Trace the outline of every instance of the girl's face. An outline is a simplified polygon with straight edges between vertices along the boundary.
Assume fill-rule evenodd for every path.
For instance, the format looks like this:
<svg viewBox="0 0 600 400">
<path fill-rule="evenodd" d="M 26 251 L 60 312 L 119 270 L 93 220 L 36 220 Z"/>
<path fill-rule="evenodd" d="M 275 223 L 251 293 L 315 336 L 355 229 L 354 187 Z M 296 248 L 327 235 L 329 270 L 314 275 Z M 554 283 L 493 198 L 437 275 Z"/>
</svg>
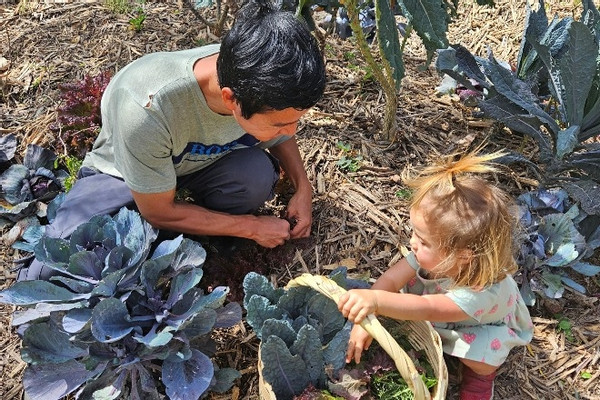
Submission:
<svg viewBox="0 0 600 400">
<path fill-rule="evenodd" d="M 421 208 L 413 207 L 410 211 L 410 219 L 413 232 L 410 241 L 411 248 L 416 257 L 417 260 L 422 268 L 429 271 L 433 270 L 446 258 L 440 248 L 438 240 L 435 240 L 424 218 Z"/>
</svg>

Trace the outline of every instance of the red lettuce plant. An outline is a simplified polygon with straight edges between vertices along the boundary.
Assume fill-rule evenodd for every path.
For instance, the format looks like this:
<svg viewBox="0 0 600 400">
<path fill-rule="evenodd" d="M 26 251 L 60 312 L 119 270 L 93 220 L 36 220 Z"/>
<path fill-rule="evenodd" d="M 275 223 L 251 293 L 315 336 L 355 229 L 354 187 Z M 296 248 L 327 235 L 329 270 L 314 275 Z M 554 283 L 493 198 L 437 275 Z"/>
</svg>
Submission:
<svg viewBox="0 0 600 400">
<path fill-rule="evenodd" d="M 95 76 L 85 76 L 82 80 L 64 84 L 60 86 L 62 93 L 62 104 L 59 108 L 57 122 L 50 125 L 50 130 L 56 133 L 59 139 L 57 143 L 57 151 L 81 158 L 90 150 L 100 130 L 101 124 L 100 103 L 102 95 L 112 76 L 107 70 Z"/>
</svg>

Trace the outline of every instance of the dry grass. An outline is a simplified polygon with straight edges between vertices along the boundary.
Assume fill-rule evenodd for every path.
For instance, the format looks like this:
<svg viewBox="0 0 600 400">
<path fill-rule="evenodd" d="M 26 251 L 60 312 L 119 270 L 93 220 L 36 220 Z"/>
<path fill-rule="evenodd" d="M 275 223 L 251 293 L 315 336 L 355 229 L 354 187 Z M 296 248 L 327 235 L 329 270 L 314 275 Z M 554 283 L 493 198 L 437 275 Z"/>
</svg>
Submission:
<svg viewBox="0 0 600 400">
<path fill-rule="evenodd" d="M 395 193 L 400 190 L 399 175 L 405 166 L 425 163 L 437 153 L 466 149 L 485 141 L 494 147 L 516 146 L 515 139 L 488 122 L 473 119 L 468 111 L 448 97 L 437 98 L 433 92 L 440 79 L 432 68 L 420 70 L 425 54 L 417 39 L 411 39 L 406 51 L 407 75 L 403 83 L 397 117 L 399 129 L 398 139 L 392 144 L 379 142 L 377 134 L 383 115 L 383 95 L 375 83 L 363 80 L 365 69 L 346 60 L 346 53 L 356 53 L 350 44 L 330 38 L 325 50 L 328 63 L 329 83 L 325 97 L 305 118 L 298 135 L 309 177 L 315 189 L 313 235 L 316 245 L 296 253 L 294 261 L 273 272 L 273 280 L 282 283 L 302 272 L 325 273 L 335 265 L 349 266 L 351 273 L 376 277 L 400 256 L 399 247 L 408 241 L 406 203 Z M 135 14 L 114 14 L 100 2 L 44 3 L 29 1 L 0 5 L 0 56 L 8 60 L 8 67 L 0 71 L 0 134 L 15 133 L 23 143 L 35 143 L 51 146 L 54 140 L 47 126 L 55 120 L 59 97 L 58 85 L 108 69 L 114 72 L 145 53 L 187 48 L 216 39 L 183 1 L 166 3 L 146 2 L 143 7 L 147 16 L 141 33 L 129 29 L 129 20 Z M 496 397 L 502 399 L 600 399 L 600 343 L 599 304 L 596 297 L 586 297 L 569 292 L 558 305 L 564 317 L 572 322 L 573 341 L 568 341 L 565 332 L 557 330 L 558 321 L 543 303 L 531 309 L 536 327 L 534 340 L 528 348 L 516 349 L 503 367 L 497 380 Z M 496 9 L 485 8 L 466 0 L 461 5 L 459 21 L 451 26 L 450 38 L 483 55 L 488 44 L 498 58 L 514 61 L 518 52 L 524 16 L 524 1 L 498 0 Z M 242 379 L 232 391 L 217 399 L 257 399 L 256 354 L 258 341 L 248 327 L 241 325 L 218 336 L 220 346 L 219 361 L 243 372 Z M 20 398 L 22 391 L 21 379 L 25 365 L 18 356 L 20 341 L 9 324 L 12 307 L 0 306 L 0 398 L 7 400 Z M 514 171 L 498 178 L 498 183 L 517 193 L 536 184 L 525 172 Z M 358 172 L 343 172 L 335 165 L 344 153 L 337 145 L 338 141 L 350 145 L 355 155 L 363 157 Z M 0 267 L 0 288 L 12 284 L 11 260 L 20 255 L 2 245 Z M 565 15 L 572 13 L 573 3 L 555 0 L 547 2 L 549 9 Z M 590 281 L 586 283 L 592 293 L 600 292 L 597 283 Z M 588 371 L 592 378 L 582 379 L 581 371 Z M 204 18 L 215 21 L 209 11 Z"/>
</svg>

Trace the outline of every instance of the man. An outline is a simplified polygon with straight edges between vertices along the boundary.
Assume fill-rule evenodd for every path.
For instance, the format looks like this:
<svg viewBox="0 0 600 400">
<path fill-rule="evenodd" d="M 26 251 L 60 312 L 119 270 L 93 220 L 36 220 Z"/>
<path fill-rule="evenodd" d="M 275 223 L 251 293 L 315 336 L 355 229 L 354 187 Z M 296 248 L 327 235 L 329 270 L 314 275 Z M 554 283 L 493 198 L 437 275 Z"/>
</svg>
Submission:
<svg viewBox="0 0 600 400">
<path fill-rule="evenodd" d="M 53 223 L 47 227 L 46 234 L 55 237 L 68 237 L 78 225 L 95 215 L 112 213 L 134 202 L 142 216 L 156 228 L 197 235 L 231 236 L 251 239 L 265 247 L 276 247 L 291 238 L 307 237 L 310 233 L 312 189 L 307 177 L 294 135 L 300 118 L 322 97 L 325 84 L 324 63 L 316 42 L 303 22 L 290 13 L 277 10 L 269 3 L 260 0 L 248 4 L 241 9 L 232 28 L 220 44 L 175 52 L 149 54 L 133 62 L 117 73 L 108 86 L 102 98 L 102 130 L 91 151 L 84 160 L 79 179 L 61 206 Z M 251 214 L 273 196 L 273 188 L 278 179 L 280 164 L 295 187 L 295 193 L 288 204 L 286 219 Z M 18 279 L 46 279 L 50 272 L 35 260 L 29 268 L 21 271 Z M 176 189 L 189 188 L 197 204 L 176 202 Z M 293 229 L 288 220 L 296 221 Z"/>
</svg>

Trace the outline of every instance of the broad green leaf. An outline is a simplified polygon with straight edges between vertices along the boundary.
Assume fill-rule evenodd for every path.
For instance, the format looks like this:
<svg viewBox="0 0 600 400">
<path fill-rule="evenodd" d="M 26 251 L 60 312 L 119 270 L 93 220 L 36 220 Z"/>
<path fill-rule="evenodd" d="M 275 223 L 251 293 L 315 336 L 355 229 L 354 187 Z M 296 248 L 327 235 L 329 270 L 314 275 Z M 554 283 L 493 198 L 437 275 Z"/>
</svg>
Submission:
<svg viewBox="0 0 600 400">
<path fill-rule="evenodd" d="M 546 240 L 545 246 L 546 254 L 553 255 L 558 252 L 561 246 L 571 244 L 573 245 L 573 249 L 579 253 L 585 248 L 585 240 L 581 234 L 579 233 L 572 220 L 564 214 L 550 214 L 543 218 L 539 227 L 538 231 Z"/>
<path fill-rule="evenodd" d="M 20 190 L 24 183 L 21 183 L 29 177 L 29 170 L 24 165 L 18 164 L 13 164 L 5 171 L 0 176 L 0 185 L 3 190 L 3 196 L 6 201 L 12 205 L 16 205 L 22 202 L 34 200 L 31 198 L 27 198 L 27 195 Z"/>
<path fill-rule="evenodd" d="M 557 135 L 556 148 L 556 155 L 559 160 L 561 160 L 567 155 L 573 152 L 575 148 L 579 143 L 578 135 L 580 129 L 579 125 L 573 125 L 568 128 L 563 130 L 560 130 Z"/>
<path fill-rule="evenodd" d="M 292 327 L 291 323 L 287 320 L 276 319 L 274 318 L 266 319 L 262 325 L 261 337 L 266 338 L 273 335 L 278 337 L 283 340 L 288 347 L 292 346 L 296 340 L 298 336 L 297 332 Z"/>
<path fill-rule="evenodd" d="M 589 56 L 593 54 L 598 54 L 598 46 L 594 42 L 594 37 L 587 27 L 581 22 L 573 21 L 568 28 L 568 40 L 566 52 L 560 56 L 558 63 L 563 85 L 563 98 L 566 115 L 566 121 L 571 127 L 575 125 L 581 125 L 583 118 L 584 107 L 591 87 L 593 78 L 596 72 L 596 59 Z"/>
<path fill-rule="evenodd" d="M 23 338 L 23 348 L 21 352 L 23 360 L 29 364 L 54 363 L 61 363 L 88 355 L 87 349 L 76 346 L 69 340 L 70 336 L 66 333 L 59 331 L 54 324 L 47 323 L 39 323 L 29 326 L 25 332 Z"/>
<path fill-rule="evenodd" d="M 217 318 L 217 313 L 214 309 L 206 308 L 200 311 L 190 320 L 183 325 L 179 330 L 183 331 L 189 340 L 191 340 L 197 337 L 208 334 L 215 327 L 215 323 Z"/>
<path fill-rule="evenodd" d="M 410 22 L 426 47 L 429 60 L 436 49 L 446 48 L 448 44 L 446 33 L 448 29 L 448 16 L 446 3 L 441 0 L 403 0 L 398 3 L 405 16 Z"/>
<path fill-rule="evenodd" d="M 77 227 L 70 237 L 69 241 L 70 251 L 73 253 L 81 251 L 93 250 L 102 240 L 102 233 L 101 226 L 90 222 L 86 222 Z"/>
<path fill-rule="evenodd" d="M 259 274 L 254 272 L 250 272 L 244 277 L 243 286 L 245 295 L 243 307 L 247 308 L 249 299 L 255 294 L 259 295 L 268 299 L 271 304 L 276 304 L 281 296 L 286 292 L 281 288 L 275 289 L 265 276 Z"/>
<path fill-rule="evenodd" d="M 10 287 L 0 292 L 0 302 L 2 303 L 25 306 L 44 302 L 69 302 L 84 299 L 89 297 L 89 295 L 70 292 L 70 291 L 46 281 L 37 280 L 31 281 L 18 281 Z"/>
<path fill-rule="evenodd" d="M 332 367 L 335 373 L 344 367 L 346 363 L 345 361 L 345 357 L 351 330 L 353 325 L 351 322 L 347 321 L 342 329 L 338 331 L 329 343 L 327 343 L 323 350 L 323 357 L 325 365 Z"/>
<path fill-rule="evenodd" d="M 71 253 L 68 240 L 60 238 L 53 238 L 45 236 L 40 239 L 40 240 L 34 249 L 36 259 L 43 263 L 51 268 L 55 268 L 60 270 L 64 270 L 68 264 Z"/>
<path fill-rule="evenodd" d="M 90 321 L 92 317 L 92 310 L 88 308 L 83 309 L 76 309 L 68 311 L 64 316 L 62 320 L 62 327 L 66 332 L 71 333 L 76 333 L 81 331 Z"/>
<path fill-rule="evenodd" d="M 18 326 L 31 321 L 40 320 L 46 320 L 53 312 L 70 310 L 76 308 L 85 306 L 84 302 L 79 302 L 75 303 L 38 303 L 35 307 L 22 310 L 17 310 L 13 312 L 11 325 Z"/>
<path fill-rule="evenodd" d="M 550 298 L 561 298 L 564 292 L 564 287 L 562 281 L 562 277 L 559 275 L 546 272 L 545 271 L 542 275 L 542 282 L 544 286 L 542 289 L 545 295 Z"/>
<path fill-rule="evenodd" d="M 392 77 L 398 90 L 405 73 L 397 26 L 393 13 L 387 0 L 375 0 L 375 7 L 377 28 L 376 32 L 380 49 L 383 56 L 389 63 L 393 72 Z M 445 46 L 437 46 L 440 48 Z"/>
<path fill-rule="evenodd" d="M 283 340 L 276 336 L 271 336 L 262 341 L 260 349 L 260 355 L 263 366 L 262 373 L 265 381 L 269 383 L 278 399 L 292 399 L 295 395 L 299 395 L 307 386 L 309 382 L 309 376 L 306 365 L 301 356 L 297 355 L 292 355 Z"/>
<path fill-rule="evenodd" d="M 531 67 L 535 60 L 537 53 L 529 41 L 538 41 L 542 36 L 548 27 L 548 21 L 544 7 L 539 7 L 538 10 L 533 10 L 529 2 L 526 2 L 526 10 L 525 27 L 521 42 L 517 60 L 517 71 L 519 78 L 524 79 L 529 75 Z"/>
<path fill-rule="evenodd" d="M 565 266 L 572 262 L 578 258 L 580 254 L 576 249 L 574 243 L 564 243 L 559 245 L 559 246 L 555 251 L 547 260 L 544 260 L 544 264 L 553 267 L 560 267 Z"/>
<path fill-rule="evenodd" d="M 36 170 L 41 167 L 50 170 L 54 169 L 54 162 L 56 159 L 56 155 L 50 150 L 38 145 L 34 144 L 28 144 L 25 155 L 23 161 L 23 165 L 32 170 Z"/>
<path fill-rule="evenodd" d="M 214 368 L 212 362 L 209 357 L 197 350 L 193 349 L 191 358 L 182 362 L 173 362 L 168 359 L 163 362 L 162 371 L 162 380 L 165 384 L 167 397 L 172 400 L 177 400 L 198 399 L 208 389 L 214 374 Z"/>
<path fill-rule="evenodd" d="M 306 366 L 310 382 L 316 387 L 323 387 L 327 381 L 323 367 L 323 355 L 322 346 L 319 333 L 310 325 L 305 325 L 299 330 L 297 339 L 290 348 L 290 353 L 292 354 L 299 355 L 303 360 Z"/>
<path fill-rule="evenodd" d="M 227 287 L 220 286 L 213 289 L 213 291 L 205 295 L 203 294 L 201 290 L 195 291 L 190 291 L 184 295 L 183 299 L 175 304 L 174 305 L 171 311 L 171 316 L 169 316 L 169 321 L 173 322 L 178 321 L 182 322 L 192 317 L 197 313 L 204 308 L 218 309 L 222 306 L 226 298 L 227 293 L 229 293 L 229 288 Z"/>
<path fill-rule="evenodd" d="M 261 338 L 262 327 L 264 322 L 270 318 L 281 319 L 283 315 L 283 310 L 276 305 L 272 305 L 268 299 L 259 295 L 252 295 L 250 298 L 246 307 L 247 311 L 246 320 L 256 333 L 257 337 Z"/>
<path fill-rule="evenodd" d="M 94 391 L 92 398 L 94 400 L 113 400 L 118 399 L 122 392 L 126 381 L 129 376 L 129 371 L 125 369 L 118 373 L 117 377 L 111 383 L 100 389 Z"/>
</svg>

